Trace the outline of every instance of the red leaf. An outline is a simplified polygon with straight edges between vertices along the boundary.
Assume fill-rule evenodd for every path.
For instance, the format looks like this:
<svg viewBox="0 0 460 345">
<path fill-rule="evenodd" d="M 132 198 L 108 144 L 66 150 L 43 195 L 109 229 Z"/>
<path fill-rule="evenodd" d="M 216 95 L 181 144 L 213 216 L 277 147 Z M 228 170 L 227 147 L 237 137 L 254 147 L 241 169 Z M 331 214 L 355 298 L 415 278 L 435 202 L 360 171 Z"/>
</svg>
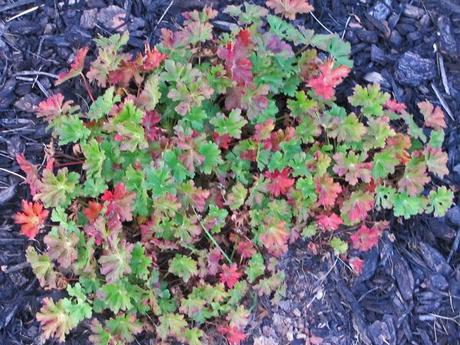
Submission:
<svg viewBox="0 0 460 345">
<path fill-rule="evenodd" d="M 24 172 L 26 176 L 25 182 L 29 185 L 32 196 L 33 196 L 41 191 L 43 185 L 38 176 L 37 166 L 32 164 L 26 160 L 23 154 L 16 154 L 16 160 L 20 167 Z"/>
<path fill-rule="evenodd" d="M 256 249 L 251 241 L 250 241 L 243 241 L 239 243 L 236 250 L 243 260 L 244 259 L 250 258 L 257 252 Z"/>
<path fill-rule="evenodd" d="M 369 211 L 373 209 L 374 205 L 374 195 L 371 193 L 369 193 L 358 190 L 351 193 L 349 199 L 345 200 L 342 207 L 342 215 L 348 217 L 349 223 L 355 224 L 366 219 Z"/>
<path fill-rule="evenodd" d="M 313 6 L 310 5 L 307 0 L 269 0 L 266 2 L 266 6 L 272 8 L 276 14 L 280 14 L 285 17 L 289 19 L 294 20 L 297 14 L 302 13 L 308 13 L 314 10 Z"/>
<path fill-rule="evenodd" d="M 323 214 L 318 216 L 317 215 L 316 222 L 319 228 L 325 230 L 330 231 L 334 231 L 338 229 L 339 227 L 343 222 L 341 218 L 341 217 L 334 213 L 327 215 Z"/>
<path fill-rule="evenodd" d="M 308 86 L 314 89 L 317 95 L 321 96 L 327 100 L 331 99 L 335 94 L 335 87 L 341 83 L 345 77 L 349 74 L 350 70 L 347 66 L 340 66 L 335 69 L 333 68 L 334 64 L 334 60 L 328 60 L 323 64 L 319 67 L 320 71 L 320 75 L 314 78 L 310 79 Z"/>
<path fill-rule="evenodd" d="M 230 135 L 226 134 L 220 135 L 216 132 L 214 132 L 213 135 L 213 139 L 215 143 L 219 146 L 219 148 L 226 150 L 228 149 L 232 140 L 232 138 Z"/>
<path fill-rule="evenodd" d="M 110 228 L 117 229 L 121 228 L 121 221 L 132 221 L 132 205 L 136 196 L 135 192 L 128 192 L 125 187 L 123 183 L 119 182 L 115 187 L 113 191 L 106 191 L 103 195 L 101 199 L 108 202 L 108 205 L 106 213 L 108 217 L 109 225 Z"/>
<path fill-rule="evenodd" d="M 226 265 L 227 264 L 222 265 L 222 271 L 219 276 L 220 282 L 224 283 L 229 289 L 233 288 L 238 281 L 242 274 L 237 270 L 237 265 L 238 264 L 234 263 L 230 265 L 230 267 Z"/>
<path fill-rule="evenodd" d="M 384 105 L 385 108 L 395 113 L 403 114 L 406 110 L 406 105 L 402 103 L 399 103 L 393 99 L 389 99 Z"/>
<path fill-rule="evenodd" d="M 95 201 L 89 201 L 88 206 L 88 207 L 83 210 L 83 213 L 90 222 L 94 222 L 99 215 L 103 207 L 103 205 Z"/>
<path fill-rule="evenodd" d="M 286 195 L 291 187 L 294 185 L 295 181 L 294 179 L 289 178 L 290 170 L 289 168 L 285 168 L 280 172 L 278 169 L 273 172 L 266 172 L 265 177 L 269 178 L 270 182 L 267 186 L 268 191 L 274 196 L 277 197 L 281 195 Z"/>
<path fill-rule="evenodd" d="M 224 257 L 219 249 L 220 248 L 213 248 L 209 253 L 208 258 L 207 256 L 208 262 L 207 260 L 208 264 L 207 266 L 208 272 L 206 272 L 210 275 L 216 275 L 220 267 L 219 261 Z"/>
<path fill-rule="evenodd" d="M 143 62 L 142 67 L 143 71 L 148 72 L 149 72 L 159 67 L 163 60 L 164 61 L 167 57 L 167 55 L 159 52 L 155 46 L 152 51 L 148 43 L 145 46 L 145 54 L 143 58 Z"/>
<path fill-rule="evenodd" d="M 48 211 L 44 209 L 42 204 L 38 202 L 29 202 L 25 200 L 22 200 L 22 208 L 23 212 L 18 212 L 13 216 L 15 223 L 21 225 L 21 234 L 22 234 L 30 239 L 34 239 L 38 232 L 42 228 L 49 213 Z"/>
<path fill-rule="evenodd" d="M 144 116 L 142 122 L 147 140 L 150 142 L 155 142 L 161 137 L 162 131 L 161 127 L 156 126 L 160 122 L 161 118 L 160 114 L 155 110 L 153 111 L 147 111 Z"/>
<path fill-rule="evenodd" d="M 246 85 L 252 83 L 253 78 L 252 69 L 252 63 L 248 57 L 249 54 L 247 49 L 250 43 L 250 32 L 247 30 L 242 30 L 238 35 L 235 43 L 230 42 L 224 47 L 220 47 L 217 52 L 218 57 L 224 60 L 226 68 L 232 80 L 236 81 L 239 84 Z"/>
<path fill-rule="evenodd" d="M 315 178 L 316 187 L 316 191 L 318 194 L 318 204 L 325 207 L 330 207 L 334 206 L 337 196 L 341 193 L 342 189 L 339 183 L 333 181 L 333 178 L 326 174 L 319 178 Z"/>
<path fill-rule="evenodd" d="M 358 257 L 354 257 L 349 259 L 349 263 L 352 268 L 357 275 L 360 275 L 362 272 L 364 265 L 364 260 L 363 260 Z"/>
<path fill-rule="evenodd" d="M 75 55 L 74 61 L 72 62 L 70 70 L 66 72 L 61 73 L 58 75 L 58 79 L 55 83 L 55 85 L 58 85 L 66 81 L 79 75 L 82 71 L 84 67 L 84 61 L 89 49 L 88 47 L 84 47 L 84 48 L 79 49 Z"/>
<path fill-rule="evenodd" d="M 110 84 L 119 85 L 125 87 L 127 87 L 132 79 L 134 78 L 135 82 L 139 85 L 143 79 L 140 75 L 140 68 L 142 63 L 141 59 L 135 59 L 133 60 L 122 60 L 117 69 L 109 72 L 108 76 L 108 80 Z"/>
<path fill-rule="evenodd" d="M 234 326 L 220 326 L 218 329 L 219 333 L 220 333 L 225 336 L 228 341 L 230 345 L 240 345 L 241 341 L 245 340 L 247 336 L 236 327 Z"/>
<path fill-rule="evenodd" d="M 368 228 L 364 223 L 356 232 L 352 234 L 350 238 L 352 243 L 353 248 L 363 251 L 368 251 L 377 245 L 381 236 L 382 232 L 382 228 L 377 226 L 373 226 L 372 228 Z"/>
<path fill-rule="evenodd" d="M 433 128 L 437 130 L 442 129 L 446 127 L 446 125 L 443 112 L 439 106 L 434 107 L 430 102 L 424 101 L 417 104 L 421 112 L 424 117 L 425 122 L 425 126 Z"/>
</svg>

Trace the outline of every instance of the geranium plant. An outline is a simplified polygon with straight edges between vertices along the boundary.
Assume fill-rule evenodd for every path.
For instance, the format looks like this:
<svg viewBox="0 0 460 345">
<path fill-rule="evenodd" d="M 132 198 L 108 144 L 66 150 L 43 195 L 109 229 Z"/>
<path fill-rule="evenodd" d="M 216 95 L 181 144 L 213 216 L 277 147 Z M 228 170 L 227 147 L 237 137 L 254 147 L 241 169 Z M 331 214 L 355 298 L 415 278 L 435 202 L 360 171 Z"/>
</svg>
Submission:
<svg viewBox="0 0 460 345">
<path fill-rule="evenodd" d="M 54 337 L 62 341 L 82 320 L 89 320 L 93 344 L 127 344 L 145 330 L 167 344 L 172 338 L 193 345 L 204 343 L 213 333 L 203 331 L 211 325 L 233 345 L 242 342 L 249 312 L 242 299 L 247 295 L 271 297 L 275 303 L 283 294 L 283 273 L 276 270 L 277 260 L 288 250 L 288 244 L 300 237 L 314 237 L 316 244 L 330 244 L 338 255 L 346 253 L 349 240 L 352 247 L 365 252 L 377 244 L 390 214 L 407 219 L 423 212 L 442 216 L 452 203 L 453 193 L 432 178 L 447 175 L 447 155 L 442 150 L 444 121 L 441 109 L 425 102 L 419 104 L 423 118 L 415 118 L 376 85 L 355 87 L 348 104 L 335 104 L 336 87 L 351 73 L 350 46 L 335 35 L 319 35 L 303 27 L 297 27 L 257 5 L 229 6 L 225 11 L 239 22 L 231 31 L 217 35 L 211 22 L 217 14 L 212 8 L 185 13 L 183 27 L 176 32 L 162 30 L 163 40 L 155 47 L 146 46 L 144 54 L 134 55 L 124 52 L 128 34 L 96 39 L 97 53 L 87 72 L 84 67 L 89 48 L 79 50 L 69 72 L 61 73 L 58 83 L 81 77 L 91 100 L 89 107 L 78 105 L 58 93 L 39 104 L 36 115 L 45 118 L 60 146 L 70 144 L 76 160 L 67 164 L 49 150 L 43 172 L 19 155 L 34 202 L 23 202 L 24 210 L 15 217 L 27 237 L 33 238 L 50 223 L 51 229 L 44 238 L 45 250 L 27 249 L 27 258 L 43 289 L 65 289 L 67 297 L 57 300 L 45 298 L 37 317 L 46 338 Z M 313 9 L 302 0 L 269 0 L 266 5 L 289 20 Z M 363 264 L 356 256 L 349 263 L 358 270 Z"/>
</svg>

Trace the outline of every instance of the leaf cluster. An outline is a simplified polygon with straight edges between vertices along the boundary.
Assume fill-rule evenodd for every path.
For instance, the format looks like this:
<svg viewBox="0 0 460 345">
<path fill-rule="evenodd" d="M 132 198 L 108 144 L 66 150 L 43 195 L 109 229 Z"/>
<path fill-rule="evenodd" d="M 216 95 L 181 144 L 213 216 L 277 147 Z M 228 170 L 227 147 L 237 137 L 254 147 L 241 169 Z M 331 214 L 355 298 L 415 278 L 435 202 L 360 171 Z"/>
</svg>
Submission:
<svg viewBox="0 0 460 345">
<path fill-rule="evenodd" d="M 16 218 L 26 235 L 33 238 L 43 226 L 50 210 L 52 227 L 45 237 L 46 250 L 40 253 L 30 247 L 26 256 L 44 289 L 66 289 L 68 297 L 56 301 L 46 299 L 38 317 L 46 336 L 64 340 L 66 335 L 84 319 L 91 319 L 91 341 L 95 344 L 127 344 L 141 331 L 154 332 L 164 343 L 174 339 L 193 345 L 204 343 L 206 326 L 218 324 L 218 331 L 235 345 L 242 341 L 249 314 L 244 299 L 249 293 L 255 298 L 268 295 L 276 303 L 284 292 L 283 274 L 276 269 L 277 259 L 287 251 L 289 243 L 300 237 L 314 237 L 321 244 L 329 243 L 337 254 L 345 254 L 349 247 L 365 251 L 376 245 L 390 215 L 407 218 L 423 213 L 443 216 L 453 201 L 452 191 L 434 184 L 447 173 L 447 155 L 442 149 L 444 123 L 441 109 L 424 102 L 419 105 L 425 121 L 421 122 L 376 85 L 355 86 L 348 104 L 335 104 L 335 89 L 351 71 L 350 46 L 335 35 L 319 35 L 302 27 L 297 27 L 258 6 L 247 4 L 226 9 L 239 22 L 230 33 L 216 35 L 211 21 L 218 14 L 210 8 L 185 13 L 184 27 L 175 32 L 163 29 L 161 43 L 134 56 L 124 52 L 128 34 L 96 39 L 97 53 L 85 75 L 82 62 L 88 51 L 85 47 L 69 73 L 63 75 L 59 82 L 84 75 L 104 91 L 85 109 L 57 94 L 39 104 L 38 115 L 44 117 L 61 145 L 72 144 L 81 169 L 57 168 L 58 156 L 50 158 L 43 172 L 18 156 L 33 192 L 35 204 L 25 204 L 25 211 Z M 312 10 L 303 1 L 269 0 L 269 7 L 289 19 Z M 346 230 L 343 237 L 335 233 L 338 229 Z"/>
</svg>

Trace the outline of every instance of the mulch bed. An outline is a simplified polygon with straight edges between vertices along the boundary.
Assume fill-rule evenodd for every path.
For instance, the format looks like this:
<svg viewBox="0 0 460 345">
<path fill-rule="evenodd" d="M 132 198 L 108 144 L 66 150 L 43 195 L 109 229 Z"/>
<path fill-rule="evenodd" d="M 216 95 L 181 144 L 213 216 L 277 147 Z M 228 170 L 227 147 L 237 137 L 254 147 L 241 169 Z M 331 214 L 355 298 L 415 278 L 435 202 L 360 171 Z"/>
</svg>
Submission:
<svg viewBox="0 0 460 345">
<path fill-rule="evenodd" d="M 460 206 L 455 206 L 445 218 L 420 217 L 405 223 L 394 221 L 390 233 L 385 234 L 378 248 L 360 256 L 366 261 L 363 273 L 357 278 L 343 261 L 331 256 L 315 257 L 304 242 L 293 245 L 281 264 L 287 276 L 287 297 L 274 307 L 267 301 L 261 299 L 248 332 L 251 336 L 247 343 L 260 345 L 287 344 L 372 344 L 376 345 L 433 344 L 460 344 Z M 218 8 L 242 1 L 98 0 L 62 1 L 0 0 L 0 168 L 0 344 L 42 344 L 37 323 L 34 319 L 42 298 L 51 293 L 42 290 L 25 261 L 24 252 L 28 244 L 12 223 L 11 216 L 18 208 L 20 199 L 28 197 L 26 188 L 14 173 L 21 173 L 13 157 L 23 151 L 27 158 L 37 163 L 42 161 L 44 144 L 49 143 L 49 135 L 44 124 L 36 120 L 33 111 L 34 105 L 54 91 L 54 76 L 67 66 L 77 48 L 88 44 L 97 34 L 108 35 L 115 31 L 111 21 L 114 15 L 124 13 L 131 36 L 129 44 L 133 50 L 142 49 L 145 39 L 156 43 L 161 27 L 174 27 L 180 12 L 208 4 Z M 399 101 L 407 103 L 411 111 L 417 102 L 426 99 L 444 108 L 448 125 L 445 143 L 449 156 L 450 176 L 435 182 L 449 185 L 456 190 L 460 184 L 460 62 L 460 2 L 456 0 L 310 0 L 315 8 L 314 16 L 304 16 L 296 21 L 320 32 L 334 31 L 351 42 L 355 65 L 353 73 L 339 93 L 344 98 L 355 83 L 378 82 Z M 78 82 L 64 84 L 60 92 L 75 95 L 83 100 L 86 94 Z M 88 344 L 87 331 L 82 326 L 69 337 L 67 344 Z M 151 344 L 149 340 L 141 338 L 138 343 Z M 228 17 L 222 16 L 217 20 L 230 21 Z"/>
</svg>

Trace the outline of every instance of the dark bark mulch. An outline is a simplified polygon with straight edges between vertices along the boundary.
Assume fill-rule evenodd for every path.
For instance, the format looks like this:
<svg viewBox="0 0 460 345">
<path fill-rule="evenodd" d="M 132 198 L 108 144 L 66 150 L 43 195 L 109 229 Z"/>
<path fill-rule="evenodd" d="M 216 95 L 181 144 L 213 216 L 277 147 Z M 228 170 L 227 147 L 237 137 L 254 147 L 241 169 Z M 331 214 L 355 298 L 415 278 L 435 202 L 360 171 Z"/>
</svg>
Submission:
<svg viewBox="0 0 460 345">
<path fill-rule="evenodd" d="M 363 274 L 356 278 L 341 260 L 327 256 L 320 258 L 309 253 L 306 243 L 295 244 L 282 262 L 287 278 L 287 297 L 274 308 L 261 299 L 254 322 L 248 331 L 252 335 L 249 344 L 317 344 L 322 338 L 322 344 L 424 344 L 460 344 L 460 255 L 458 250 L 460 239 L 460 207 L 454 207 L 445 219 L 422 217 L 402 224 L 395 222 L 378 247 L 362 256 L 366 263 Z M 33 106 L 54 91 L 54 76 L 67 66 L 77 48 L 88 44 L 98 34 L 107 35 L 114 32 L 111 22 L 114 13 L 124 13 L 131 36 L 129 43 L 131 50 L 143 49 L 144 40 L 157 41 L 160 27 L 174 27 L 179 13 L 186 9 L 202 7 L 206 3 L 218 8 L 242 1 L 177 1 L 161 0 L 108 0 L 66 1 L 0 0 L 0 168 L 0 284 L 0 344 L 41 344 L 38 325 L 34 318 L 43 297 L 50 293 L 41 290 L 30 269 L 25 263 L 24 252 L 28 244 L 12 223 L 11 216 L 17 209 L 21 198 L 28 198 L 27 189 L 13 173 L 21 173 L 13 158 L 17 153 L 25 152 L 27 158 L 38 164 L 42 162 L 44 145 L 50 141 L 44 123 L 37 121 L 33 113 Z M 351 42 L 355 65 L 352 76 L 340 90 L 344 98 L 355 83 L 378 82 L 413 111 L 416 102 L 427 99 L 444 108 L 448 125 L 445 144 L 449 154 L 450 175 L 437 184 L 446 183 L 457 189 L 460 184 L 459 124 L 460 108 L 460 3 L 456 0 L 312 0 L 317 20 L 309 15 L 296 21 L 320 32 L 334 31 Z M 77 81 L 64 84 L 60 91 L 82 101 L 86 97 L 82 86 Z M 87 333 L 83 326 L 69 336 L 68 344 L 87 344 Z"/>
</svg>

